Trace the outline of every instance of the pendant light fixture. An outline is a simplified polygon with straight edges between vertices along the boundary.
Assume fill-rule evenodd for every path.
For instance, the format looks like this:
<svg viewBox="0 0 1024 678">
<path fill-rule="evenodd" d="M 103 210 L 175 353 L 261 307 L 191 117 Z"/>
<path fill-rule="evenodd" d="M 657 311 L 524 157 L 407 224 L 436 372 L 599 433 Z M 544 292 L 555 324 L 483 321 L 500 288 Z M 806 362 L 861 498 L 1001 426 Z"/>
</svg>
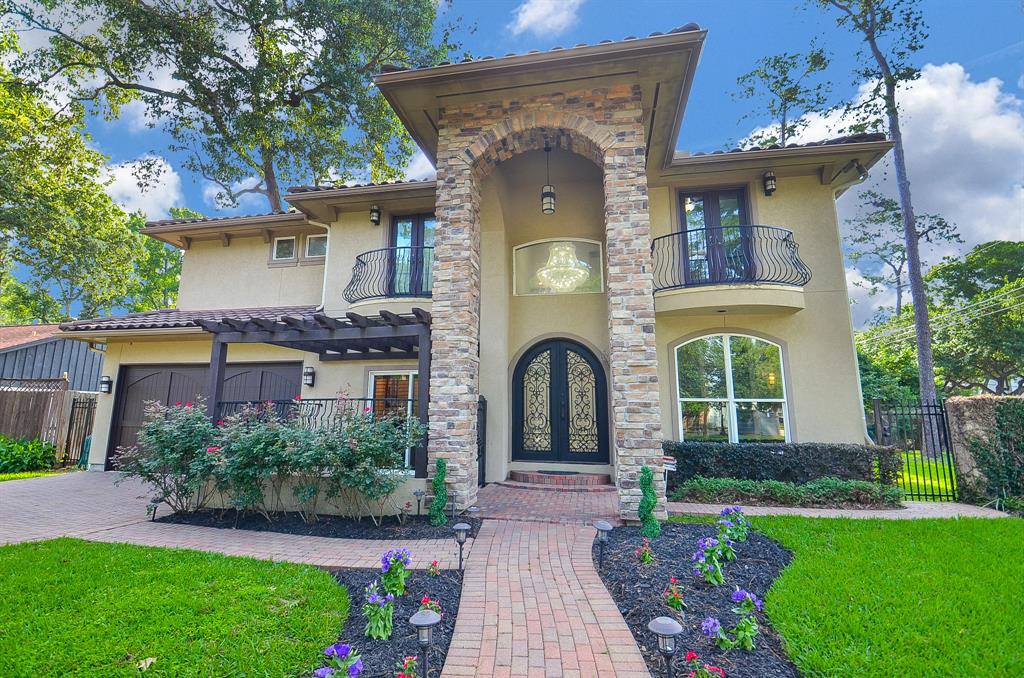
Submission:
<svg viewBox="0 0 1024 678">
<path fill-rule="evenodd" d="M 545 150 L 546 176 L 546 184 L 542 187 L 541 198 L 541 203 L 542 213 L 546 215 L 554 214 L 555 210 L 556 197 L 554 188 L 550 182 L 550 178 L 549 159 L 552 148 L 545 142 L 544 152 Z"/>
</svg>

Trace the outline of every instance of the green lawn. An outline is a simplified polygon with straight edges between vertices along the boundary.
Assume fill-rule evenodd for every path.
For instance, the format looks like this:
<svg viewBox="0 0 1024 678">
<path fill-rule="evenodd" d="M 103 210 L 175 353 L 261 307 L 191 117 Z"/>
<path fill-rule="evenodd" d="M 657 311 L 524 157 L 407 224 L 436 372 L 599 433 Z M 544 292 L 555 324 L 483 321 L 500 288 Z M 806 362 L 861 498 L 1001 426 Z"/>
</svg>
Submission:
<svg viewBox="0 0 1024 678">
<path fill-rule="evenodd" d="M 0 482 L 14 480 L 18 480 L 55 475 L 62 473 L 62 471 L 35 471 L 33 472 L 5 473 L 0 473 Z"/>
<path fill-rule="evenodd" d="M 999 676 L 1024 675 L 1024 625 L 1021 621 L 1024 596 L 1024 521 L 1012 519 L 910 520 L 905 521 L 813 519 L 789 517 L 752 518 L 755 529 L 782 543 L 794 553 L 794 559 L 766 596 L 766 611 L 775 629 L 782 635 L 791 658 L 807 676 Z"/>
<path fill-rule="evenodd" d="M 903 455 L 904 465 L 899 475 L 898 485 L 909 493 L 949 493 L 956 489 L 955 475 L 943 459 L 929 459 L 914 451 L 905 451 Z M 916 500 L 928 500 L 928 497 L 910 497 Z"/>
<path fill-rule="evenodd" d="M 314 567 L 230 557 L 182 550 L 93 543 L 68 539 L 0 547 L 0 676 L 138 676 L 137 663 L 155 657 L 146 675 L 175 676 L 295 676 L 321 665 L 321 650 L 336 639 L 348 611 L 348 595 L 327 573 Z"/>
</svg>

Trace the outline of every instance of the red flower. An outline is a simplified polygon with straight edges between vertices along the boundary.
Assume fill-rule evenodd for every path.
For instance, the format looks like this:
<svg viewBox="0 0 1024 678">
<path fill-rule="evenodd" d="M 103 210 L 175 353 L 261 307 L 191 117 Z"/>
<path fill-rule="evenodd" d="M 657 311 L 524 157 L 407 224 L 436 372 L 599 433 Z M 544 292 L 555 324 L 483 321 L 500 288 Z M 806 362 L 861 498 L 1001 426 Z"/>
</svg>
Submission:
<svg viewBox="0 0 1024 678">
<path fill-rule="evenodd" d="M 677 578 L 673 576 L 671 577 L 670 578 L 670 583 L 672 584 L 676 584 L 677 582 Z"/>
<path fill-rule="evenodd" d="M 221 447 L 217 446 L 212 446 L 207 448 L 207 452 L 209 453 L 213 453 L 221 451 Z"/>
<path fill-rule="evenodd" d="M 365 407 L 363 411 L 365 415 L 365 413 L 369 413 L 371 412 L 371 408 L 369 407 Z"/>
<path fill-rule="evenodd" d="M 430 597 L 425 595 L 421 601 L 421 604 L 425 605 L 429 603 L 430 601 Z"/>
<path fill-rule="evenodd" d="M 182 404 L 182 402 L 181 401 L 177 401 L 175 404 L 175 406 L 181 406 Z"/>
<path fill-rule="evenodd" d="M 193 407 L 193 403 L 191 402 L 186 402 L 185 407 L 189 408 Z"/>
<path fill-rule="evenodd" d="M 294 400 L 299 401 L 303 400 L 302 399 L 300 395 L 297 395 L 294 399 Z"/>
<path fill-rule="evenodd" d="M 724 670 L 718 667 L 707 665 L 704 666 L 708 671 L 717 675 L 721 677 L 721 678 L 725 678 L 725 674 Z"/>
<path fill-rule="evenodd" d="M 435 561 L 432 561 L 432 565 L 436 566 L 438 565 L 438 561 L 437 560 L 433 560 Z"/>
<path fill-rule="evenodd" d="M 689 651 L 685 656 L 685 661 L 688 662 L 698 659 L 698 655 L 694 652 L 693 651 Z"/>
<path fill-rule="evenodd" d="M 222 426 L 226 424 L 225 420 L 218 420 L 216 423 L 217 426 Z"/>
</svg>

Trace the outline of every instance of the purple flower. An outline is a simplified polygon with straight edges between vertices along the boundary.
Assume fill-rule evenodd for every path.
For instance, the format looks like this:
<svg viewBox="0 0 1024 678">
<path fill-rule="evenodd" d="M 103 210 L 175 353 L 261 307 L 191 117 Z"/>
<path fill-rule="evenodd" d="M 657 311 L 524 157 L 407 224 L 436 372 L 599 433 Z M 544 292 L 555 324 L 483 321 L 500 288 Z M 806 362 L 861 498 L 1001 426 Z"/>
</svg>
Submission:
<svg viewBox="0 0 1024 678">
<path fill-rule="evenodd" d="M 360 658 L 355 661 L 348 669 L 348 674 L 350 678 L 356 678 L 362 671 L 364 667 L 362 659 Z"/>
<path fill-rule="evenodd" d="M 744 601 L 749 595 L 746 591 L 741 589 L 737 589 L 737 590 L 733 592 L 731 596 L 731 600 L 735 603 L 740 603 Z"/>
<path fill-rule="evenodd" d="M 315 670 L 313 674 L 316 678 L 327 678 L 335 673 L 335 669 L 328 667 L 324 667 Z"/>
<path fill-rule="evenodd" d="M 723 508 L 719 515 L 724 517 L 734 513 L 741 513 L 743 509 L 739 506 L 734 506 L 730 507 Z"/>
<path fill-rule="evenodd" d="M 350 655 L 351 649 L 351 645 L 344 643 L 336 643 L 324 649 L 324 655 L 328 657 L 337 657 L 340 661 L 345 659 Z"/>
<path fill-rule="evenodd" d="M 734 525 L 733 522 L 727 519 L 723 519 L 723 520 L 718 521 L 718 524 L 723 526 L 727 528 L 731 528 L 735 526 Z"/>
<path fill-rule="evenodd" d="M 710 638 L 715 638 L 719 633 L 721 629 L 721 624 L 716 618 L 708 617 L 702 623 L 701 627 L 704 634 Z"/>
<path fill-rule="evenodd" d="M 385 596 L 385 603 L 389 603 L 394 601 L 395 597 L 393 594 L 389 593 Z"/>
</svg>

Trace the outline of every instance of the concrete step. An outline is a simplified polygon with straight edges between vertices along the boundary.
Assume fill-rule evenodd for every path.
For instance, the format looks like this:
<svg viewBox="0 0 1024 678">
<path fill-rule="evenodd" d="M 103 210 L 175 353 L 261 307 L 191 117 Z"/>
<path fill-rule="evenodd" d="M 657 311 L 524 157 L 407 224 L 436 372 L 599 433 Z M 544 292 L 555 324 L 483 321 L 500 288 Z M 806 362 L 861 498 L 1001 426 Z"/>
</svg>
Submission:
<svg viewBox="0 0 1024 678">
<path fill-rule="evenodd" d="M 533 486 L 554 489 L 569 489 L 607 491 L 615 491 L 610 475 L 606 474 L 533 471 L 524 471 L 512 470 L 506 483 L 525 486 Z"/>
</svg>

